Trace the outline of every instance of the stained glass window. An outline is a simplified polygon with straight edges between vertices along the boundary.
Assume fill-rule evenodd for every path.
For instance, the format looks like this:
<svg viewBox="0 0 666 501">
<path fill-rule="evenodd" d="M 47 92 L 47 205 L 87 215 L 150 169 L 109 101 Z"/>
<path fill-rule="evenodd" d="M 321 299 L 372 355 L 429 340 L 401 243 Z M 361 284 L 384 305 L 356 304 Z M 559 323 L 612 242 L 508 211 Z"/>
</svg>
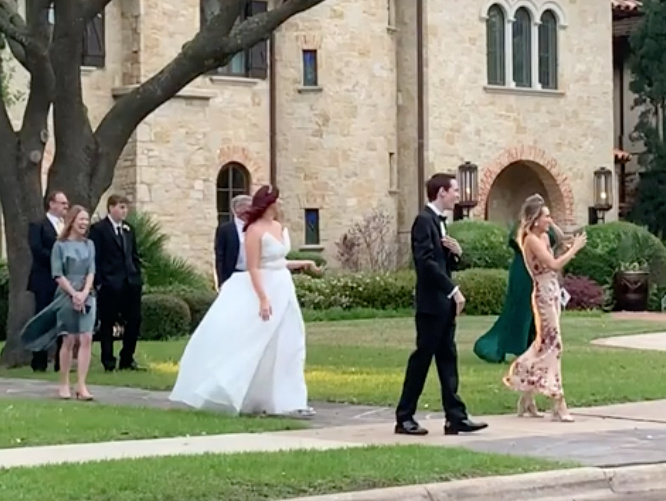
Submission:
<svg viewBox="0 0 666 501">
<path fill-rule="evenodd" d="M 317 50 L 303 50 L 303 86 L 308 87 L 314 87 L 318 86 Z"/>
<path fill-rule="evenodd" d="M 305 245 L 319 245 L 320 243 L 319 211 L 318 209 L 305 209 Z"/>
</svg>

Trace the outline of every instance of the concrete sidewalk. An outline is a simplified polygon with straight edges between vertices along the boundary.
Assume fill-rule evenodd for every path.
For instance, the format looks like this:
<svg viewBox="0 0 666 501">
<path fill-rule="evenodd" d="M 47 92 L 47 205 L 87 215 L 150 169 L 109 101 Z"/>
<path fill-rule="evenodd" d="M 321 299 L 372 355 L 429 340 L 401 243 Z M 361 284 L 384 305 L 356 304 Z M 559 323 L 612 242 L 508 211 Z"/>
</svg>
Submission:
<svg viewBox="0 0 666 501">
<path fill-rule="evenodd" d="M 69 445 L 0 450 L 0 467 L 141 457 L 211 453 L 230 453 L 295 449 L 324 449 L 370 445 L 419 444 L 447 447 L 462 447 L 481 452 L 493 452 L 571 461 L 590 466 L 604 467 L 666 462 L 666 400 L 571 410 L 578 421 L 574 423 L 551 422 L 548 417 L 540 419 L 520 418 L 510 415 L 482 417 L 491 425 L 488 429 L 474 435 L 446 436 L 442 434 L 443 417 L 441 413 L 420 414 L 417 419 L 432 432 L 424 437 L 411 437 L 393 434 L 393 408 L 313 402 L 318 414 L 311 421 L 311 429 L 257 434 L 237 434 Z M 166 409 L 179 407 L 168 401 L 168 393 L 129 388 L 95 386 L 90 388 L 100 402 L 108 404 L 152 407 Z M 58 385 L 48 381 L 0 378 L 0 398 L 54 398 Z M 666 333 L 600 339 L 599 344 L 666 351 Z"/>
<path fill-rule="evenodd" d="M 470 435 L 446 436 L 442 434 L 442 417 L 436 414 L 420 416 L 422 424 L 430 429 L 431 433 L 423 437 L 413 437 L 393 434 L 392 419 L 358 424 L 280 432 L 123 441 L 89 444 L 32 447 L 0 450 L 0 467 L 32 466 L 55 463 L 210 453 L 268 452 L 295 449 L 324 449 L 384 445 L 419 444 L 444 447 L 462 447 L 481 452 L 493 452 L 577 462 L 585 465 L 603 467 L 666 462 L 666 408 L 666 400 L 659 401 L 571 410 L 578 417 L 575 423 L 552 422 L 548 419 L 520 418 L 509 415 L 483 417 L 491 426 L 482 432 Z M 382 414 L 378 412 L 373 415 L 377 420 Z"/>
</svg>

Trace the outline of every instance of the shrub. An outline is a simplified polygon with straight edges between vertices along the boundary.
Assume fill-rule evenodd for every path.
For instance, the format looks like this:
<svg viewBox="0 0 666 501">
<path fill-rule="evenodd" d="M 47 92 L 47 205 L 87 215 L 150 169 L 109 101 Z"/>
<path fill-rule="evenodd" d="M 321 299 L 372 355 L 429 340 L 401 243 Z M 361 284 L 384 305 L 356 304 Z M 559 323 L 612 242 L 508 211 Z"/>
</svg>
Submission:
<svg viewBox="0 0 666 501">
<path fill-rule="evenodd" d="M 314 278 L 304 275 L 295 276 L 296 289 L 300 304 L 304 308 L 319 310 L 338 308 L 346 310 L 354 308 L 368 308 L 386 310 L 409 308 L 413 306 L 414 290 L 414 274 L 410 272 L 391 273 L 361 273 L 357 274 L 329 275 L 319 278 Z"/>
<path fill-rule="evenodd" d="M 191 290 L 182 292 L 176 295 L 185 302 L 189 309 L 191 320 L 189 333 L 195 332 L 194 331 L 201 321 L 217 297 L 217 292 L 210 290 Z"/>
<path fill-rule="evenodd" d="M 297 251 L 293 251 L 288 254 L 287 259 L 292 260 L 310 260 L 315 262 L 317 266 L 325 266 L 327 263 L 326 259 L 318 252 Z"/>
<path fill-rule="evenodd" d="M 9 295 L 9 277 L 7 265 L 5 262 L 0 261 L 0 341 L 6 340 L 6 331 L 8 315 Z"/>
<path fill-rule="evenodd" d="M 614 275 L 617 270 L 624 267 L 644 266 L 650 271 L 651 281 L 658 285 L 666 285 L 666 248 L 660 240 L 645 229 L 630 223 L 617 221 L 605 224 L 589 226 L 584 229 L 587 233 L 588 239 L 587 245 L 578 254 L 567 267 L 567 273 L 578 276 L 587 276 L 602 286 L 611 284 Z"/>
<path fill-rule="evenodd" d="M 666 286 L 658 286 L 652 283 L 650 289 L 650 294 L 648 304 L 648 311 L 658 312 L 662 312 L 662 300 L 666 295 Z"/>
<path fill-rule="evenodd" d="M 210 307 L 217 297 L 217 292 L 211 289 L 194 289 L 184 286 L 169 286 L 167 287 L 150 287 L 146 288 L 146 293 L 173 296 L 180 299 L 185 302 L 188 307 L 191 319 L 191 323 L 188 332 L 191 333 L 196 329 Z"/>
<path fill-rule="evenodd" d="M 591 279 L 586 277 L 570 275 L 566 275 L 563 281 L 562 286 L 571 296 L 566 308 L 569 310 L 590 310 L 601 309 L 604 305 L 604 288 Z"/>
<path fill-rule="evenodd" d="M 465 220 L 451 223 L 448 227 L 448 234 L 458 240 L 463 250 L 459 270 L 464 270 L 472 268 L 495 269 L 507 269 L 513 256 L 513 252 L 508 246 L 508 228 L 500 225 L 484 221 L 475 221 Z"/>
<path fill-rule="evenodd" d="M 397 268 L 399 260 L 399 245 L 397 237 L 393 230 L 395 220 L 387 213 L 380 210 L 374 210 L 360 222 L 353 225 L 336 243 L 337 257 L 343 269 L 351 271 L 358 271 L 381 272 L 392 271 Z"/>
<path fill-rule="evenodd" d="M 142 261 L 142 269 L 146 285 L 155 287 L 164 286 L 185 286 L 193 288 L 212 288 L 213 281 L 201 273 L 184 259 L 170 255 L 166 250 L 166 244 L 168 240 L 168 236 L 162 229 L 161 225 L 148 213 L 133 211 L 128 215 L 128 221 L 133 227 L 137 241 L 137 249 Z"/>
<path fill-rule="evenodd" d="M 142 299 L 142 314 L 141 339 L 146 340 L 162 340 L 188 335 L 192 320 L 189 307 L 186 302 L 176 296 L 165 294 L 153 293 L 151 294 L 145 294 Z"/>
<path fill-rule="evenodd" d="M 508 278 L 508 271 L 503 269 L 469 269 L 456 273 L 455 278 L 461 290 L 467 301 L 464 312 L 468 315 L 499 315 L 501 312 L 507 288 Z"/>
<path fill-rule="evenodd" d="M 332 275 L 317 279 L 305 276 L 295 276 L 296 290 L 301 306 L 306 309 L 317 310 L 328 310 L 332 309 L 345 310 L 361 309 L 390 310 L 402 310 L 414 308 L 414 298 L 415 274 L 410 271 L 389 273 Z M 507 272 L 503 270 L 493 270 L 471 269 L 457 273 L 455 277 L 467 299 L 466 313 L 472 315 L 500 314 L 507 285 Z"/>
</svg>

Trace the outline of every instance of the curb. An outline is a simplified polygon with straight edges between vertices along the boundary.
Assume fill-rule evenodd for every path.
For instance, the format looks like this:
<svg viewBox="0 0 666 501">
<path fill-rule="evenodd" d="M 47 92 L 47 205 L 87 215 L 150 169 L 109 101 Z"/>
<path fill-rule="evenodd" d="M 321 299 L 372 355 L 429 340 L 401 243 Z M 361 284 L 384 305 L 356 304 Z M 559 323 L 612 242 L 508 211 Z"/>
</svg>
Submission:
<svg viewBox="0 0 666 501">
<path fill-rule="evenodd" d="M 491 499 L 495 501 L 559 500 L 588 499 L 592 496 L 596 499 L 606 499 L 610 496 L 620 494 L 624 495 L 666 490 L 666 463 L 653 465 L 607 468 L 585 467 L 581 468 L 505 476 L 497 476 L 439 483 L 408 486 L 296 498 L 289 501 L 487 501 Z"/>
</svg>

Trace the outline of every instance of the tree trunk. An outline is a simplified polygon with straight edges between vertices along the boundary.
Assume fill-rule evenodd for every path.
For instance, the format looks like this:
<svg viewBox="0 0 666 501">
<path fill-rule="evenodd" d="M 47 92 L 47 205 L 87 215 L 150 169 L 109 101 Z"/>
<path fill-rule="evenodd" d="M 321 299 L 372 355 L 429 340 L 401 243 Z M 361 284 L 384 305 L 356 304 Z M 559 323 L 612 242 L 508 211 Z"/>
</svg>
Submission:
<svg viewBox="0 0 666 501">
<path fill-rule="evenodd" d="M 32 296 L 26 289 L 32 258 L 27 237 L 29 223 L 44 216 L 41 169 L 44 146 L 48 137 L 47 116 L 53 103 L 55 158 L 49 172 L 47 192 L 62 190 L 72 202 L 94 211 L 101 196 L 111 185 L 116 164 L 130 136 L 140 122 L 197 77 L 214 68 L 225 65 L 233 55 L 266 39 L 287 19 L 320 3 L 325 0 L 284 0 L 268 11 L 234 26 L 247 0 L 231 0 L 221 3 L 221 9 L 206 25 L 162 70 L 114 104 L 93 133 L 82 98 L 80 75 L 81 43 L 84 24 L 113 0 L 54 2 L 56 23 L 51 37 L 48 9 L 52 2 L 31 0 L 26 3 L 26 20 L 15 9 L 7 10 L 6 2 L 0 10 L 0 32 L 10 39 L 12 52 L 31 75 L 27 102 L 20 131 L 14 130 L 3 99 L 0 94 L 0 199 L 5 220 L 10 288 L 7 341 L 0 355 L 0 365 L 15 367 L 26 363 L 28 356 L 21 344 L 19 334 L 34 310 Z"/>
<path fill-rule="evenodd" d="M 7 246 L 9 278 L 9 305 L 6 343 L 0 355 L 0 365 L 7 367 L 17 367 L 25 364 L 29 358 L 29 354 L 22 346 L 19 336 L 21 330 L 34 311 L 34 301 L 31 293 L 27 291 L 27 281 L 32 259 L 27 237 L 29 222 L 43 216 L 43 201 L 39 174 L 28 159 L 19 157 L 18 148 L 11 148 L 14 155 L 6 154 L 10 148 L 2 148 L 3 172 L 12 171 L 13 175 L 4 176 L 0 188 L 5 226 L 5 234 Z"/>
</svg>

